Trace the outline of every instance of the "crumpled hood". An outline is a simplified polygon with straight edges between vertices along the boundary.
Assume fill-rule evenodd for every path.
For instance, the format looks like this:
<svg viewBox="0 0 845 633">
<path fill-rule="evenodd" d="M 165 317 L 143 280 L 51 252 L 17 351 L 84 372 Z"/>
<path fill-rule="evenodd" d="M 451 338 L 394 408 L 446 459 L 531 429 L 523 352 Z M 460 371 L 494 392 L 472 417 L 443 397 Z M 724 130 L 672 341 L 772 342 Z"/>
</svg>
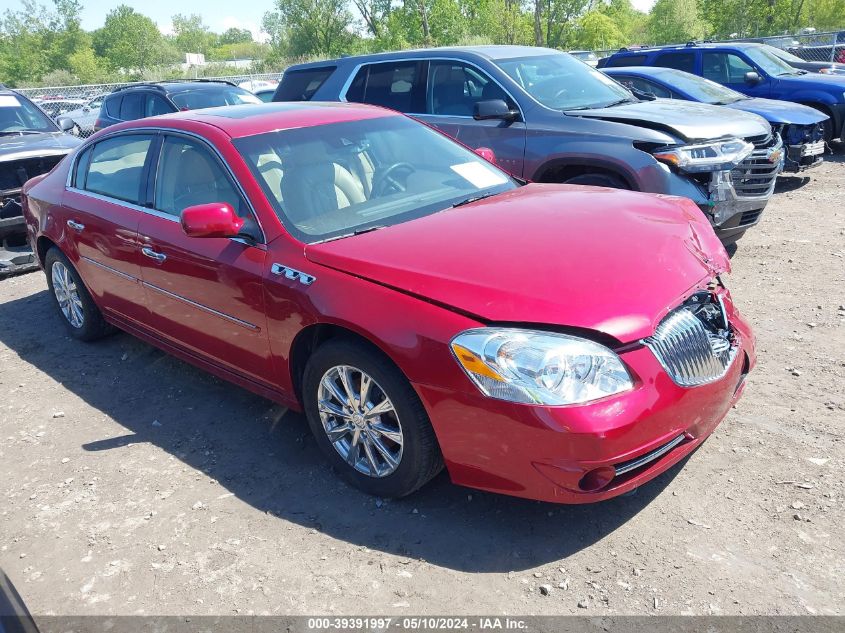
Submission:
<svg viewBox="0 0 845 633">
<path fill-rule="evenodd" d="M 306 247 L 305 254 L 309 260 L 469 314 L 483 321 L 560 325 L 603 332 L 625 343 L 651 334 L 659 321 L 690 289 L 729 268 L 727 255 L 702 212 L 689 200 L 593 187 L 533 184 L 491 198 L 372 232 Z"/>
<path fill-rule="evenodd" d="M 673 132 L 688 142 L 723 138 L 727 136 L 743 138 L 768 134 L 771 128 L 765 120 L 753 114 L 738 111 L 726 112 L 722 107 L 705 104 L 668 99 L 658 99 L 651 101 L 644 101 L 598 109 L 566 111 L 566 115 L 613 121 Z"/>
<path fill-rule="evenodd" d="M 760 115 L 772 124 L 790 124 L 807 125 L 819 123 L 828 117 L 816 109 L 795 103 L 786 101 L 758 98 L 749 98 L 729 104 L 726 107 Z"/>
<path fill-rule="evenodd" d="M 83 142 L 79 138 L 66 134 L 58 133 L 47 133 L 16 135 L 0 135 L 0 162 L 45 156 L 65 155 Z"/>
</svg>

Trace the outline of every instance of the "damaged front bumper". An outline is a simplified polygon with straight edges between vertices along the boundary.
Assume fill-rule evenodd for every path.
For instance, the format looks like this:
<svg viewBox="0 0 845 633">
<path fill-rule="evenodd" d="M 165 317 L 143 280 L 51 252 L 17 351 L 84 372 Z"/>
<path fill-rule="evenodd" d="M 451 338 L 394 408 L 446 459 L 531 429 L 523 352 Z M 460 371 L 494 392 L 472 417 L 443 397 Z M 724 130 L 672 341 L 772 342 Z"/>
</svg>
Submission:
<svg viewBox="0 0 845 633">
<path fill-rule="evenodd" d="M 786 146 L 786 159 L 784 169 L 784 173 L 798 173 L 819 166 L 824 162 L 823 155 L 825 151 L 825 143 L 822 139 L 818 141 Z"/>
<path fill-rule="evenodd" d="M 729 244 L 739 239 L 746 230 L 760 221 L 762 212 L 773 193 L 778 175 L 782 172 L 786 159 L 782 141 L 778 135 L 773 135 L 770 142 L 756 146 L 753 152 L 737 166 L 730 170 L 712 172 L 707 187 L 708 200 L 706 206 L 699 205 L 710 217 L 717 235 L 724 244 Z"/>
<path fill-rule="evenodd" d="M 3 192 L 0 196 L 0 276 L 31 270 L 38 267 L 35 257 L 26 239 L 26 227 L 20 200 L 20 192 Z"/>
</svg>

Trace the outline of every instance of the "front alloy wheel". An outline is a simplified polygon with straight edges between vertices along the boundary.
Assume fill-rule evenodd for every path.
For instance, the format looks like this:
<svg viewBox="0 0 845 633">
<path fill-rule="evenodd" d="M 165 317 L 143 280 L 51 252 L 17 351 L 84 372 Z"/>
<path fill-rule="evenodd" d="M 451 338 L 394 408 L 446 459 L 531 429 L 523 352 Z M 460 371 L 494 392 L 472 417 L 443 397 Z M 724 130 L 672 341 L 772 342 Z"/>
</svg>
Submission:
<svg viewBox="0 0 845 633">
<path fill-rule="evenodd" d="M 385 497 L 402 497 L 415 491 L 436 475 L 444 467 L 441 452 L 425 409 L 409 381 L 390 359 L 370 345 L 362 341 L 335 337 L 320 345 L 308 359 L 302 379 L 302 400 L 309 425 L 317 443 L 339 475 L 356 487 L 370 494 Z"/>
<path fill-rule="evenodd" d="M 393 403 L 376 381 L 367 373 L 355 367 L 341 365 L 333 367 L 326 372 L 321 380 L 318 395 L 318 409 L 325 433 L 335 449 L 350 466 L 360 473 L 373 477 L 384 477 L 394 472 L 401 462 L 403 445 L 402 427 Z"/>
</svg>

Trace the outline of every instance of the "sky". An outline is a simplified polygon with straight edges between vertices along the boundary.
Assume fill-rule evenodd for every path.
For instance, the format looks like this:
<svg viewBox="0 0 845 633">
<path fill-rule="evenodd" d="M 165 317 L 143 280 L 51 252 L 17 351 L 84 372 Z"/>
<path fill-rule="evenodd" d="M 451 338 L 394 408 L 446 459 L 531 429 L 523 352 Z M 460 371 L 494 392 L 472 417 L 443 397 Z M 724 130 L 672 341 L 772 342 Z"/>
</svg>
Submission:
<svg viewBox="0 0 845 633">
<path fill-rule="evenodd" d="M 189 14 L 195 13 L 201 15 L 205 24 L 214 32 L 222 32 L 231 27 L 248 28 L 258 38 L 263 14 L 273 8 L 273 0 L 248 0 L 240 2 L 236 0 L 179 0 L 179 2 L 168 2 L 164 0 L 83 0 L 82 27 L 87 30 L 93 30 L 102 26 L 106 14 L 120 4 L 126 4 L 153 19 L 164 33 L 171 32 L 171 17 L 174 13 Z M 639 10 L 646 11 L 653 5 L 655 0 L 632 0 L 632 4 Z M 16 0 L 0 0 L 0 6 L 8 4 L 14 6 Z"/>
</svg>

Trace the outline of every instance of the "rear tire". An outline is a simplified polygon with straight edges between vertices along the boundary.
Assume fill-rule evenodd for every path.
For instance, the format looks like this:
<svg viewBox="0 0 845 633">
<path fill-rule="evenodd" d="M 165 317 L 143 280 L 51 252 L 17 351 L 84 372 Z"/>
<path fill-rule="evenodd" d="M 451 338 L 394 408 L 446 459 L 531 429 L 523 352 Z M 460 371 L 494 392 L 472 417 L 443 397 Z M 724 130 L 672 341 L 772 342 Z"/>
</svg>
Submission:
<svg viewBox="0 0 845 633">
<path fill-rule="evenodd" d="M 588 173 L 576 176 L 564 181 L 563 184 L 582 185 L 604 187 L 628 190 L 630 187 L 620 178 L 611 174 L 595 173 Z"/>
<path fill-rule="evenodd" d="M 112 328 L 103 318 L 101 313 L 88 292 L 77 271 L 67 258 L 57 247 L 53 246 L 47 251 L 44 267 L 48 284 L 56 309 L 70 336 L 83 341 L 92 341 L 102 337 L 111 332 Z"/>
<path fill-rule="evenodd" d="M 302 398 L 309 425 L 319 446 L 340 476 L 355 487 L 371 495 L 396 498 L 411 494 L 432 479 L 443 467 L 442 457 L 433 429 L 423 406 L 408 380 L 388 359 L 362 342 L 333 338 L 318 348 L 308 360 L 303 377 Z M 367 380 L 366 396 L 361 399 L 361 384 Z M 369 416 L 369 410 L 385 412 Z"/>
</svg>

